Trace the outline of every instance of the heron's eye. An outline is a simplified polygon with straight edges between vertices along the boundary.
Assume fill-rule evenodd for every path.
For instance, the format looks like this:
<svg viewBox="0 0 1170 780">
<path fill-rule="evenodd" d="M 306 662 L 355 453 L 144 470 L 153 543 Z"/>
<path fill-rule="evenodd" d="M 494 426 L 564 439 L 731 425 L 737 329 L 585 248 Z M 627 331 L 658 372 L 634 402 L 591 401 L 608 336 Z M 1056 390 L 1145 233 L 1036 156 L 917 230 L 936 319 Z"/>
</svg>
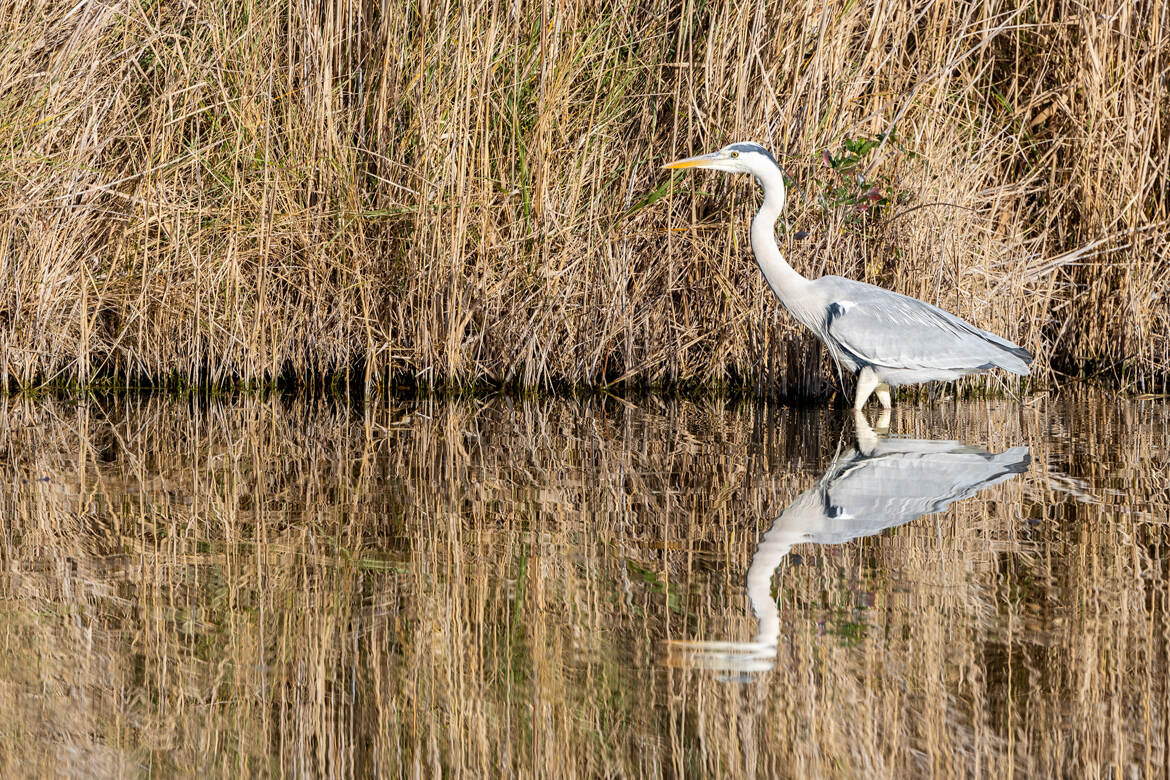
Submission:
<svg viewBox="0 0 1170 780">
<path fill-rule="evenodd" d="M 730 152 L 730 157 L 734 158 L 738 158 L 739 154 L 738 152 L 734 151 Z"/>
</svg>

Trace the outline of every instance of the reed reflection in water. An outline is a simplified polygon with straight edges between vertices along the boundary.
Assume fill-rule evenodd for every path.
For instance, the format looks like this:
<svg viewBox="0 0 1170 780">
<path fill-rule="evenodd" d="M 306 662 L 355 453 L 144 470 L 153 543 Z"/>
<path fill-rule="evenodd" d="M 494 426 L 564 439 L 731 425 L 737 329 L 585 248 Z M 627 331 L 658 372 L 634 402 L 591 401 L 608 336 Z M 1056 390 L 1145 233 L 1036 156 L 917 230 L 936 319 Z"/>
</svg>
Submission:
<svg viewBox="0 0 1170 780">
<path fill-rule="evenodd" d="M 952 503 L 1025 472 L 1030 459 L 1027 447 L 1016 447 L 997 455 L 958 442 L 886 437 L 877 435 L 862 412 L 854 412 L 856 445 L 836 456 L 816 485 L 798 496 L 776 519 L 759 543 L 746 576 L 746 592 L 759 626 L 754 642 L 739 642 L 674 640 L 667 642 L 666 664 L 749 673 L 771 670 L 781 632 L 781 615 L 772 592 L 772 576 L 795 546 L 803 544 L 834 545 L 877 534 L 909 522 L 925 514 L 942 512 Z M 890 411 L 882 412 L 880 427 L 888 427 Z"/>
<path fill-rule="evenodd" d="M 325 402 L 241 399 L 208 405 L 130 396 L 97 402 L 11 399 L 0 403 L 0 510 L 0 769 L 5 775 L 276 774 L 682 775 L 875 776 L 994 774 L 1153 776 L 1166 772 L 1168 685 L 1166 526 L 1170 452 L 1167 404 L 1080 396 L 1048 400 L 1026 409 L 1010 403 L 941 403 L 897 408 L 890 429 L 908 439 L 975 442 L 990 454 L 1029 444 L 1028 471 L 952 503 L 940 514 L 832 546 L 810 546 L 775 579 L 782 615 L 772 668 L 730 685 L 721 671 L 661 666 L 663 643 L 717 637 L 747 642 L 760 631 L 741 582 L 773 520 L 818 483 L 854 439 L 851 419 L 839 413 L 725 403 L 476 400 L 349 407 Z"/>
</svg>

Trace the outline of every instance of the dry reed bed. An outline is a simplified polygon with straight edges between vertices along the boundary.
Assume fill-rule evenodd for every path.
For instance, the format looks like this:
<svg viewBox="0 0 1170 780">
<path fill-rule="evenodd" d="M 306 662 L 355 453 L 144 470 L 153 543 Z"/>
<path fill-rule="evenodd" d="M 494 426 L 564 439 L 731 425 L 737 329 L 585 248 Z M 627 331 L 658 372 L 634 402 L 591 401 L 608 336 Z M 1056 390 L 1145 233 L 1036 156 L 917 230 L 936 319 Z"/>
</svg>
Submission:
<svg viewBox="0 0 1170 780">
<path fill-rule="evenodd" d="M 1054 369 L 1108 371 L 1130 388 L 1164 390 L 1170 356 L 1167 70 L 1170 66 L 1170 7 L 1162 0 L 1122 4 L 1107 15 L 1071 2 L 715 3 L 634 2 L 530 6 L 504 3 L 173 3 L 4 0 L 0 5 L 0 382 L 23 385 L 114 377 L 161 382 L 217 383 L 342 373 L 368 384 L 408 374 L 427 382 L 740 382 L 774 394 L 820 394 L 829 382 L 816 345 L 779 310 L 748 257 L 746 223 L 756 197 L 747 184 L 699 174 L 667 187 L 662 161 L 749 137 L 773 147 L 796 180 L 783 248 L 805 274 L 838 273 L 872 281 L 946 306 L 1037 351 L 1041 378 Z M 868 174 L 914 196 L 878 218 L 820 202 L 824 149 L 840 157 L 843 138 L 875 135 L 894 127 L 900 140 L 871 154 Z"/>
<path fill-rule="evenodd" d="M 747 639 L 755 632 L 741 584 L 760 531 L 824 470 L 851 428 L 840 415 L 707 404 L 433 404 L 349 411 L 332 405 L 248 400 L 207 407 L 127 396 L 106 404 L 6 402 L 0 409 L 4 524 L 0 532 L 0 712 L 0 763 L 6 773 L 165 773 L 416 774 L 742 775 L 1073 774 L 1157 776 L 1167 767 L 1166 535 L 1169 417 L 1166 405 L 1060 401 L 1032 410 L 986 403 L 899 409 L 893 425 L 905 434 L 979 442 L 995 452 L 1027 441 L 1035 458 L 1029 474 L 890 533 L 841 548 L 803 549 L 804 565 L 786 565 L 776 580 L 784 624 L 776 668 L 754 684 L 727 683 L 711 673 L 659 667 L 664 638 Z"/>
</svg>

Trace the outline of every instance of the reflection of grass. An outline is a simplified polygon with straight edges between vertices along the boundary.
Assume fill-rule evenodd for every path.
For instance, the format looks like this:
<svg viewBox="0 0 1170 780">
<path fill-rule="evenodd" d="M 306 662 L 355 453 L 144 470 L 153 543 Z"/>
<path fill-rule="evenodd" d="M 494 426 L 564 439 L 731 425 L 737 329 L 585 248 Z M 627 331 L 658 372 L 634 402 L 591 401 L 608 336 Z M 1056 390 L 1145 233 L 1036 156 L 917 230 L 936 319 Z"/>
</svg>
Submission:
<svg viewBox="0 0 1170 780">
<path fill-rule="evenodd" d="M 952 507 L 937 523 L 911 523 L 895 533 L 817 551 L 775 577 L 783 626 L 774 669 L 752 681 L 655 665 L 665 638 L 751 638 L 757 629 L 742 582 L 761 530 L 835 453 L 843 421 L 822 411 L 686 402 L 636 404 L 610 399 L 519 404 L 505 398 L 416 403 L 405 409 L 264 398 L 202 405 L 139 397 L 78 404 L 18 399 L 0 405 L 0 478 L 12 488 L 0 500 L 0 767 L 7 774 L 243 774 L 384 775 L 449 773 L 568 776 L 735 775 L 753 755 L 755 774 L 923 775 L 922 756 L 945 757 L 954 773 L 1078 774 L 1086 743 L 1099 763 L 1128 762 L 1166 723 L 1159 707 L 1113 707 L 1162 695 L 1167 677 L 1161 526 L 1137 521 L 1100 484 L 1125 472 L 1128 492 L 1151 516 L 1165 514 L 1166 416 L 1153 407 L 1075 399 L 1066 410 L 964 403 L 908 409 L 898 423 L 905 433 L 980 441 L 993 450 L 1029 440 L 1038 466 L 1024 478 Z M 1085 499 L 1065 507 L 1046 481 L 1057 463 Z M 1066 424 L 1079 433 L 1075 440 L 1044 435 Z M 1020 533 L 1021 516 L 1042 521 Z"/>
<path fill-rule="evenodd" d="M 681 593 L 678 585 L 672 586 L 663 580 L 658 573 L 651 569 L 645 568 L 640 566 L 632 560 L 626 559 L 625 565 L 645 583 L 650 586 L 650 590 L 657 595 L 664 596 L 664 604 L 673 611 L 684 615 L 686 611 L 685 600 L 685 593 Z"/>
<path fill-rule="evenodd" d="M 831 619 L 832 633 L 838 637 L 847 648 L 856 646 L 865 640 L 868 627 L 865 623 L 853 620 L 847 615 L 838 615 Z"/>
</svg>

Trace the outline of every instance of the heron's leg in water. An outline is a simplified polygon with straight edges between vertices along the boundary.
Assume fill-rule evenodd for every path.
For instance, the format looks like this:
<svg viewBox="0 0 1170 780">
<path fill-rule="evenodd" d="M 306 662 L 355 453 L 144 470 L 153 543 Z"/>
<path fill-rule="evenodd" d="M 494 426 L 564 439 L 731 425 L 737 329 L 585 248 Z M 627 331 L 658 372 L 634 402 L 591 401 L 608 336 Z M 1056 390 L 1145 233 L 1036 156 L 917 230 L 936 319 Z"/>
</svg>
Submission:
<svg viewBox="0 0 1170 780">
<path fill-rule="evenodd" d="M 879 439 L 888 435 L 891 417 L 891 409 L 883 409 L 879 415 L 875 426 L 870 426 L 864 412 L 860 409 L 854 409 L 853 411 L 857 443 L 859 452 L 864 455 L 871 455 Z"/>
<path fill-rule="evenodd" d="M 877 443 L 878 437 L 869 424 L 864 412 L 860 409 L 855 408 L 853 411 L 855 428 L 855 433 L 859 452 L 864 455 L 868 455 L 872 453 L 873 449 Z"/>
<path fill-rule="evenodd" d="M 887 410 L 891 408 L 891 389 L 889 384 L 885 383 L 879 383 L 875 389 L 875 393 L 883 408 Z"/>
<path fill-rule="evenodd" d="M 864 409 L 866 403 L 870 396 L 881 383 L 876 373 L 868 365 L 862 368 L 857 377 L 855 401 L 854 408 L 858 410 Z"/>
</svg>

